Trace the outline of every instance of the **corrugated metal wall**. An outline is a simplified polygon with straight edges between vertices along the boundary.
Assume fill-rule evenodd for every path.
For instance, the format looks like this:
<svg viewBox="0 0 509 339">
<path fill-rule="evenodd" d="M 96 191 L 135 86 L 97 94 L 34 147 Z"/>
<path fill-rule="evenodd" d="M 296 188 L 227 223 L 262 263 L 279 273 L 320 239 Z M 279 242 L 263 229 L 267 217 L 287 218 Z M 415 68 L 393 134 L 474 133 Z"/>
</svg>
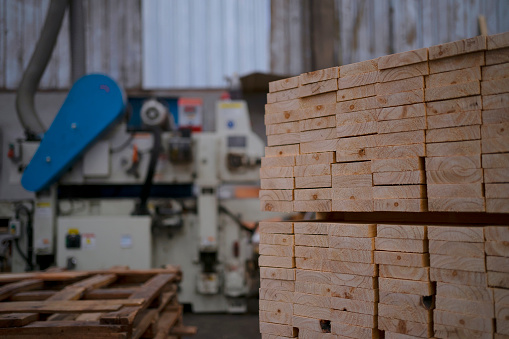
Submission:
<svg viewBox="0 0 509 339">
<path fill-rule="evenodd" d="M 242 75 L 256 71 L 268 72 L 269 68 L 269 36 L 270 0 L 143 0 L 143 88 L 173 87 L 188 88 L 225 87 L 226 83 L 224 76 L 230 76 L 235 72 Z"/>
<path fill-rule="evenodd" d="M 141 0 L 110 0 L 106 1 L 90 0 L 83 0 L 86 26 L 87 72 L 99 72 L 108 74 L 114 78 L 126 88 L 141 88 Z M 41 30 L 50 0 L 0 0 L 0 59 L 0 89 L 16 89 L 33 52 Z M 67 89 L 71 84 L 70 73 L 69 16 L 67 12 L 66 14 L 54 52 L 41 81 L 40 89 Z"/>
<path fill-rule="evenodd" d="M 335 0 L 335 4 L 330 9 L 337 12 L 337 23 L 339 32 L 337 44 L 334 48 L 338 65 L 347 64 L 370 59 L 380 56 L 444 43 L 478 35 L 478 16 L 482 14 L 486 17 L 489 34 L 509 31 L 509 1 L 505 0 Z M 305 43 L 310 41 L 309 37 L 312 27 L 306 12 L 311 0 L 272 0 L 272 16 L 278 20 L 272 21 L 271 60 L 271 71 L 275 73 L 293 75 L 312 70 L 309 64 L 301 61 L 309 57 L 310 45 Z M 285 37 L 284 41 L 277 37 Z"/>
</svg>

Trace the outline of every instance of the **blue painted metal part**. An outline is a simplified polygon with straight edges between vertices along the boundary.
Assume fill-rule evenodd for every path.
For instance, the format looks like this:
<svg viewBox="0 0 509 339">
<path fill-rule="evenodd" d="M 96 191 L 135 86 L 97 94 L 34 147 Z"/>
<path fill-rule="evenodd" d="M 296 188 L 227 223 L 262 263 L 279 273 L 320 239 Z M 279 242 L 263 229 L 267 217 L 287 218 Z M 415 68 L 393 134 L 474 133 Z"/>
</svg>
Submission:
<svg viewBox="0 0 509 339">
<path fill-rule="evenodd" d="M 79 158 L 109 127 L 120 119 L 125 111 L 126 101 L 125 95 L 116 82 L 107 76 L 99 74 L 91 74 L 80 78 L 72 87 L 66 99 L 51 125 L 45 134 L 34 156 L 24 172 L 21 181 L 22 185 L 26 190 L 36 192 L 46 189 L 60 178 Z"/>
</svg>

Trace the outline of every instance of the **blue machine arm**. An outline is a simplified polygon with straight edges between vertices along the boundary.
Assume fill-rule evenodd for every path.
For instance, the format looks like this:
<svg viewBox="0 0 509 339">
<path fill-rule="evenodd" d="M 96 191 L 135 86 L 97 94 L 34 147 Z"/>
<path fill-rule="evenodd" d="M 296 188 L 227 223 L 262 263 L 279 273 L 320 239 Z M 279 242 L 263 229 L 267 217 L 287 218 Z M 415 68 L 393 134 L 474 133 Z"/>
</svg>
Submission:
<svg viewBox="0 0 509 339">
<path fill-rule="evenodd" d="M 51 125 L 45 134 L 35 154 L 23 174 L 21 182 L 23 187 L 27 190 L 36 192 L 46 189 L 60 178 L 79 158 L 107 129 L 121 118 L 125 110 L 126 104 L 126 98 L 121 88 L 110 77 L 100 74 L 90 74 L 79 79 L 72 87 L 66 99 Z"/>
</svg>

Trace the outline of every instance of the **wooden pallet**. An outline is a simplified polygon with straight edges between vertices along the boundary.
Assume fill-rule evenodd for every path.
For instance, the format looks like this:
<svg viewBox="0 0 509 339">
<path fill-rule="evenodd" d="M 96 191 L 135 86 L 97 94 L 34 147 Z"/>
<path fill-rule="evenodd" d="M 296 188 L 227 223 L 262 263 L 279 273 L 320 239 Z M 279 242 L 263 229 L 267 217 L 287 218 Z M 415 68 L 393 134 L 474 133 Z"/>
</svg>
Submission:
<svg viewBox="0 0 509 339">
<path fill-rule="evenodd" d="M 163 269 L 139 270 L 129 270 L 123 266 L 101 271 L 66 271 L 55 269 L 49 271 L 41 272 L 0 275 L 0 337 L 8 338 L 166 338 L 170 335 L 178 336 L 193 334 L 197 329 L 184 327 L 182 323 L 182 309 L 177 300 L 177 284 L 181 278 L 181 270 L 170 266 Z"/>
<path fill-rule="evenodd" d="M 452 212 L 509 213 L 509 57 L 509 32 L 496 35 L 477 37 L 422 49 L 385 56 L 372 60 L 302 74 L 296 77 L 270 83 L 265 119 L 268 142 L 261 170 L 261 209 L 266 211 L 293 212 Z"/>
</svg>

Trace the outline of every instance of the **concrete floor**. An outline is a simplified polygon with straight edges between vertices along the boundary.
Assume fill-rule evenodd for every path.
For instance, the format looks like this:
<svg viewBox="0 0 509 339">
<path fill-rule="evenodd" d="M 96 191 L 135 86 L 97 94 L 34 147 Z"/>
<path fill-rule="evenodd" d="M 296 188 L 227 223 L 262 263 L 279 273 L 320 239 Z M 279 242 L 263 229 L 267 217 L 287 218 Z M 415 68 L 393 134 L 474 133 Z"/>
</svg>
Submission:
<svg viewBox="0 0 509 339">
<path fill-rule="evenodd" d="M 244 314 L 240 315 L 230 314 L 202 314 L 184 313 L 183 320 L 186 326 L 198 326 L 198 331 L 196 335 L 191 337 L 184 337 L 188 339 L 258 339 L 262 338 L 259 332 L 259 319 L 257 314 Z"/>
</svg>

